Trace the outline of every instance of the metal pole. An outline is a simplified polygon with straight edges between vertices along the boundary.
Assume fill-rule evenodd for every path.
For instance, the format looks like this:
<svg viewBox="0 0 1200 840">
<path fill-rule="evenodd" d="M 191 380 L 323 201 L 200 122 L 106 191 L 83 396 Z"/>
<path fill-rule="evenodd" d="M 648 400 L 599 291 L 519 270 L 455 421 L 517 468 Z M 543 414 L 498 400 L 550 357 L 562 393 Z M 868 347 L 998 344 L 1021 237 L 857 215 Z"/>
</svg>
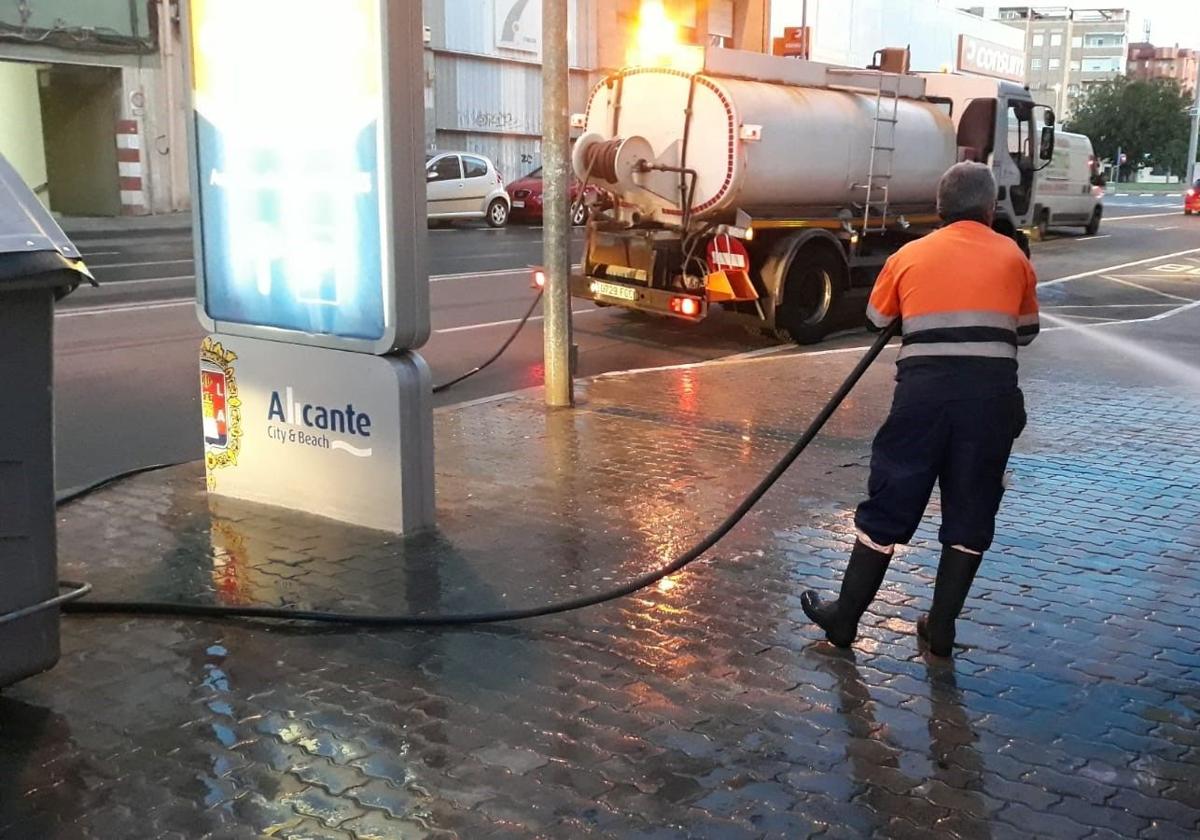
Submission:
<svg viewBox="0 0 1200 840">
<path fill-rule="evenodd" d="M 545 400 L 548 407 L 569 407 L 573 405 L 573 386 L 571 364 L 572 333 L 569 284 L 570 256 L 569 183 L 569 112 L 568 21 L 567 0 L 542 0 L 543 20 L 543 139 L 542 143 L 544 240 L 543 260 L 546 277 L 544 301 L 544 354 Z"/>
<path fill-rule="evenodd" d="M 1190 187 L 1194 184 L 1197 177 L 1198 136 L 1200 136 L 1200 68 L 1198 68 L 1197 77 L 1195 84 L 1195 100 L 1193 106 L 1188 156 L 1186 160 L 1186 167 L 1187 177 L 1186 186 Z"/>
</svg>

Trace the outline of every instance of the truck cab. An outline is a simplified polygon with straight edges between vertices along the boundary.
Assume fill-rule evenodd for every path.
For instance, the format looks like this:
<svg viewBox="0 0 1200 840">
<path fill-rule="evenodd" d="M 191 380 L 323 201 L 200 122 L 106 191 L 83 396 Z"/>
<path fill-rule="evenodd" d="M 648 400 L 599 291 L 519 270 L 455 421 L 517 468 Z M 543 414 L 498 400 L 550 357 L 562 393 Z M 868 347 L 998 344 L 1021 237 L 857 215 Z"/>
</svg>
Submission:
<svg viewBox="0 0 1200 840">
<path fill-rule="evenodd" d="M 1035 199 L 1038 172 L 1053 155 L 1055 118 L 1052 109 L 1035 104 L 1027 88 L 1015 83 L 977 76 L 940 73 L 919 74 L 926 80 L 926 96 L 932 101 L 946 103 L 957 132 L 960 159 L 990 164 L 998 186 L 996 229 L 1011 236 L 1034 223 Z"/>
</svg>

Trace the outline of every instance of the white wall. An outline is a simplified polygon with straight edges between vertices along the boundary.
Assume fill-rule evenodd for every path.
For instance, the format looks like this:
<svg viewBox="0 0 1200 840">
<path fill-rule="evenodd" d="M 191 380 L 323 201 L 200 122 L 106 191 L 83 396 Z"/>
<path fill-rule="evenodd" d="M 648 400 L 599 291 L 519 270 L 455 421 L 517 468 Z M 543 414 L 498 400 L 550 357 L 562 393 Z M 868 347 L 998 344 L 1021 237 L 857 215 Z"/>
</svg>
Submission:
<svg viewBox="0 0 1200 840">
<path fill-rule="evenodd" d="M 37 72 L 37 65 L 0 61 L 0 151 L 27 184 L 35 189 L 47 183 L 47 176 Z M 38 196 L 45 202 L 47 195 L 43 190 Z"/>
<path fill-rule="evenodd" d="M 867 66 L 871 61 L 874 51 L 883 47 L 912 46 L 912 69 L 934 71 L 955 68 L 958 34 L 966 34 L 1023 51 L 1024 39 L 1021 30 L 958 11 L 949 0 L 807 0 L 809 25 L 813 28 L 813 60 L 855 66 Z M 779 36 L 785 26 L 800 26 L 802 0 L 772 0 L 772 30 Z"/>
</svg>

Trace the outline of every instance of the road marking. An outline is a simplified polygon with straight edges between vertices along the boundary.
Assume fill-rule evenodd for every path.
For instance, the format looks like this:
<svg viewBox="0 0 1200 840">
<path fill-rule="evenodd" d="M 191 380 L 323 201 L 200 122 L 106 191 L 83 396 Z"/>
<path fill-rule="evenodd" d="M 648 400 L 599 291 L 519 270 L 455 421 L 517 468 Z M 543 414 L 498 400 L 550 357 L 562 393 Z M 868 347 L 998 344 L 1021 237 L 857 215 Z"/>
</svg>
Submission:
<svg viewBox="0 0 1200 840">
<path fill-rule="evenodd" d="M 1099 239 L 1108 238 L 1112 236 L 1112 234 L 1105 234 L 1101 235 L 1094 235 L 1081 237 L 1072 241 L 1080 242 L 1089 241 Z M 1071 241 L 1069 240 L 1063 240 L 1066 241 Z"/>
<path fill-rule="evenodd" d="M 1167 212 L 1157 213 L 1137 214 L 1124 216 L 1108 217 L 1104 217 L 1103 222 L 1113 222 L 1134 219 L 1139 219 L 1154 218 L 1179 215 L 1178 211 L 1176 212 Z"/>
<path fill-rule="evenodd" d="M 530 276 L 538 266 L 530 265 L 523 268 L 501 269 L 489 271 L 462 272 L 458 273 L 438 275 L 432 275 L 428 278 L 431 283 L 452 280 L 457 280 L 479 278 L 483 279 L 508 276 Z M 571 271 L 577 271 L 582 269 L 581 265 L 571 265 Z"/>
<path fill-rule="evenodd" d="M 1105 274 L 1099 276 L 1116 283 L 1178 301 L 1189 303 L 1193 302 L 1195 299 L 1188 297 L 1171 294 L 1154 288 L 1136 283 L 1126 279 Z"/>
<path fill-rule="evenodd" d="M 1116 265 L 1104 267 L 1090 271 L 1057 278 L 1041 282 L 1038 286 L 1051 286 L 1075 280 L 1107 273 L 1125 268 L 1177 257 L 1181 257 L 1200 252 L 1200 247 L 1152 257 Z"/>
<path fill-rule="evenodd" d="M 1160 227 L 1155 229 L 1156 232 L 1168 231 L 1178 229 L 1179 226 L 1166 226 L 1164 227 Z"/>
<path fill-rule="evenodd" d="M 195 262 L 193 258 L 185 258 L 187 259 L 168 260 L 144 262 L 135 262 L 111 264 L 101 264 L 87 266 L 91 269 L 129 268 L 134 267 L 149 266 L 172 265 Z"/>
<path fill-rule="evenodd" d="M 434 330 L 434 334 L 447 334 L 494 327 L 518 324 L 522 319 L 514 318 L 505 320 L 478 324 L 474 324 Z M 603 310 L 598 307 L 594 308 L 571 311 L 572 316 L 596 313 Z M 539 315 L 528 318 L 530 322 L 543 320 L 544 316 Z"/>
<path fill-rule="evenodd" d="M 1167 308 L 1174 305 L 1170 303 L 1142 303 L 1138 304 L 1118 303 L 1112 304 L 1062 304 L 1041 306 L 1045 310 L 1078 309 L 1102 309 L 1119 308 L 1123 309 L 1132 308 Z"/>
<path fill-rule="evenodd" d="M 106 280 L 102 282 L 100 287 L 137 285 L 185 280 L 194 280 L 196 275 L 181 275 L 176 276 L 127 280 Z"/>
<path fill-rule="evenodd" d="M 81 252 L 81 256 L 85 257 L 104 256 L 116 255 L 121 253 L 121 251 L 98 251 L 94 252 Z"/>
<path fill-rule="evenodd" d="M 55 313 L 55 317 L 76 317 L 119 313 L 126 312 L 139 312 L 159 309 L 172 308 L 186 305 L 194 306 L 196 302 L 194 298 L 180 298 L 161 301 L 114 305 L 110 305 L 82 308 L 63 309 Z"/>
</svg>

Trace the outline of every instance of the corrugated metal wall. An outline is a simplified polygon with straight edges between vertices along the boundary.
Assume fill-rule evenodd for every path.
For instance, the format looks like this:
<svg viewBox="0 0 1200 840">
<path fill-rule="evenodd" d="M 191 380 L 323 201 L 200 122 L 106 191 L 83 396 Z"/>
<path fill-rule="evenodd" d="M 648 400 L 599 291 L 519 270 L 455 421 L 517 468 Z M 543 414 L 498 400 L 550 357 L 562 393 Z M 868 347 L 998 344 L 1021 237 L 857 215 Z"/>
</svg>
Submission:
<svg viewBox="0 0 1200 840">
<path fill-rule="evenodd" d="M 540 145 L 542 129 L 540 0 L 426 0 L 425 12 L 430 31 L 431 64 L 428 83 L 432 107 L 426 116 L 433 121 L 431 138 L 437 149 L 471 151 L 491 157 L 507 180 L 522 175 L 541 164 Z M 572 0 L 570 7 L 570 59 L 573 70 L 571 82 L 572 111 L 582 111 L 590 86 L 588 69 L 597 51 L 588 34 L 595 28 L 588 25 L 598 0 Z"/>
</svg>

